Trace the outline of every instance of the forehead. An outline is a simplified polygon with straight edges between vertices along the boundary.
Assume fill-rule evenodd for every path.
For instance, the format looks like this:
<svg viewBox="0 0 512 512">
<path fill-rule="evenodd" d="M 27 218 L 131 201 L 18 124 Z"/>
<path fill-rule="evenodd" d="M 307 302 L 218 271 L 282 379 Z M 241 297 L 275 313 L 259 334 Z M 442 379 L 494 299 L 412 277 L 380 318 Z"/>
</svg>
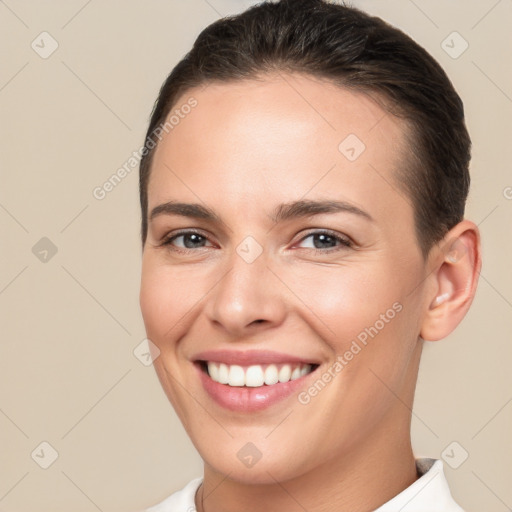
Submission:
<svg viewBox="0 0 512 512">
<path fill-rule="evenodd" d="M 213 83 L 186 91 L 174 105 L 171 114 L 178 114 L 179 120 L 162 140 L 155 151 L 149 188 L 149 208 L 168 199 L 170 194 L 180 194 L 180 199 L 203 200 L 210 203 L 221 198 L 223 205 L 254 212 L 262 202 L 294 200 L 306 196 L 336 196 L 362 206 L 371 204 L 374 210 L 384 209 L 404 196 L 395 182 L 395 171 L 405 158 L 405 127 L 402 121 L 389 114 L 370 96 L 338 86 L 326 80 L 295 74 L 273 74 L 254 79 L 224 83 Z M 192 99 L 197 103 L 194 108 L 180 109 Z"/>
</svg>

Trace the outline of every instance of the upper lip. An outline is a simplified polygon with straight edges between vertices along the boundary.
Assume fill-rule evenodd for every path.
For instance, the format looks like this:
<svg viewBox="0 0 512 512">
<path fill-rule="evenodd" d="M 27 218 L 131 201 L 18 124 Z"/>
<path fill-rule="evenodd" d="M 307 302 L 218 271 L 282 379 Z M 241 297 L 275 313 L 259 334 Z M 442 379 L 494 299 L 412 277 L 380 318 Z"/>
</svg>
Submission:
<svg viewBox="0 0 512 512">
<path fill-rule="evenodd" d="M 246 366 L 262 364 L 281 364 L 285 363 L 310 364 L 319 364 L 319 362 L 313 358 L 305 358 L 289 354 L 264 350 L 248 350 L 244 351 L 222 350 L 208 350 L 196 354 L 192 359 L 195 361 L 204 361 L 222 363 L 229 365 L 235 365 Z"/>
</svg>

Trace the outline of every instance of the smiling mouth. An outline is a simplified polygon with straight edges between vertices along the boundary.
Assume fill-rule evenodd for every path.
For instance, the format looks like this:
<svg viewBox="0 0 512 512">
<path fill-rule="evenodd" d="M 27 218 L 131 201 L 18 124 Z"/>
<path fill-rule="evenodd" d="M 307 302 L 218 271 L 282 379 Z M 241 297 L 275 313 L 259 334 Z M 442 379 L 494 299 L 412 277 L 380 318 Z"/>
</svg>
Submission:
<svg viewBox="0 0 512 512">
<path fill-rule="evenodd" d="M 284 383 L 298 379 L 313 372 L 318 368 L 319 364 L 289 363 L 253 365 L 247 366 L 231 365 L 209 361 L 198 361 L 201 368 L 213 381 L 222 384 L 233 387 L 252 387 L 271 386 L 280 383 Z"/>
</svg>

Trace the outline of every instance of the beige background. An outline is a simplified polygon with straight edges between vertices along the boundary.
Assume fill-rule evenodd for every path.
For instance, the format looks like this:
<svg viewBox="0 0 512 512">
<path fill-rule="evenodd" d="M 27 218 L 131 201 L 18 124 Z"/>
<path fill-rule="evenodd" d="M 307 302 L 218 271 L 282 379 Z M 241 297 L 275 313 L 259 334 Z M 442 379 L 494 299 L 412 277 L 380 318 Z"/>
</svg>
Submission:
<svg viewBox="0 0 512 512">
<path fill-rule="evenodd" d="M 132 352 L 146 336 L 138 304 L 140 269 L 138 182 L 137 167 L 101 201 L 92 196 L 94 188 L 102 185 L 142 144 L 151 108 L 162 81 L 205 26 L 224 15 L 241 11 L 255 2 L 227 0 L 90 1 L 74 0 L 48 2 L 0 0 L 0 133 L 2 185 L 0 191 L 1 253 L 0 284 L 1 331 L 0 384 L 0 509 L 7 511 L 135 511 L 158 501 L 202 473 L 201 461 L 163 393 L 151 366 L 145 366 Z M 380 16 L 409 33 L 442 63 L 465 102 L 469 128 L 473 139 L 472 188 L 466 215 L 482 228 L 484 264 L 474 306 L 457 330 L 442 342 L 426 344 L 420 373 L 412 424 L 413 443 L 417 456 L 439 457 L 447 447 L 452 465 L 470 454 L 457 470 L 444 465 L 455 498 L 469 511 L 501 512 L 512 508 L 512 428 L 512 374 L 510 367 L 512 328 L 512 275 L 510 271 L 512 199 L 511 151 L 512 99 L 511 37 L 512 1 L 360 0 L 354 4 Z M 465 42 L 451 33 L 456 30 L 470 46 L 455 59 L 442 48 L 443 40 L 457 53 Z M 50 36 L 38 36 L 45 30 L 59 43 L 56 52 L 44 59 L 30 45 L 43 54 L 51 49 Z M 51 462 L 52 450 L 41 442 L 48 442 L 59 456 L 47 470 L 38 465 Z M 45 253 L 49 243 L 47 237 L 58 251 Z"/>
</svg>

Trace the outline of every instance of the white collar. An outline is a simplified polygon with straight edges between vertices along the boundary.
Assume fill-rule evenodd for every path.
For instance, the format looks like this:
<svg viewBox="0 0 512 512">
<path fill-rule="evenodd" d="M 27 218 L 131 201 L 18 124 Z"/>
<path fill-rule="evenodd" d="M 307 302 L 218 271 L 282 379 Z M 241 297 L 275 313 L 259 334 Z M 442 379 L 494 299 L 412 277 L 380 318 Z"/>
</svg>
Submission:
<svg viewBox="0 0 512 512">
<path fill-rule="evenodd" d="M 425 458 L 416 459 L 417 472 L 420 476 L 417 480 L 402 492 L 373 512 L 465 512 L 453 499 L 443 469 L 443 462 L 440 460 Z M 191 512 L 196 510 L 194 500 L 196 492 L 203 480 L 203 477 L 198 477 L 189 482 L 185 487 L 168 497 L 158 504 L 145 510 L 144 512 Z"/>
<path fill-rule="evenodd" d="M 452 498 L 446 478 L 444 474 L 443 461 L 429 458 L 416 459 L 416 468 L 420 477 L 408 487 L 396 496 L 373 512 L 464 512 L 462 508 Z"/>
</svg>

